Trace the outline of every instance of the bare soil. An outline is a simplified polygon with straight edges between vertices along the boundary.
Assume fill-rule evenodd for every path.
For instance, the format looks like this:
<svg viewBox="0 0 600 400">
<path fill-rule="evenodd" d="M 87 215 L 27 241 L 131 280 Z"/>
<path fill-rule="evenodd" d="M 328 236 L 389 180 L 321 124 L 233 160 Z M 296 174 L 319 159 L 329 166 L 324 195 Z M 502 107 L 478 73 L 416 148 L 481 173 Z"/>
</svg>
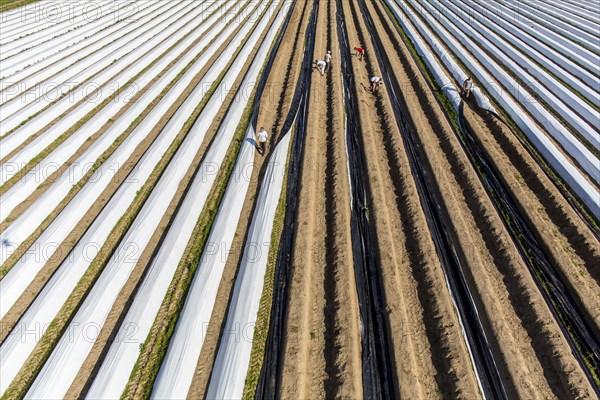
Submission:
<svg viewBox="0 0 600 400">
<path fill-rule="evenodd" d="M 317 70 L 313 70 L 308 121 L 302 165 L 299 201 L 292 261 L 291 282 L 284 348 L 280 398 L 362 398 L 362 382 L 358 304 L 354 275 L 350 234 L 350 195 L 345 148 L 343 104 L 336 22 L 336 1 L 330 0 L 319 3 L 314 59 L 324 59 L 326 51 L 331 50 L 333 56 L 332 69 L 322 77 Z"/>
<path fill-rule="evenodd" d="M 494 338 L 490 343 L 497 359 L 503 360 L 505 364 L 499 366 L 510 396 L 533 398 L 537 396 L 567 398 L 589 394 L 589 387 L 556 323 L 553 319 L 494 208 L 475 174 L 450 127 L 447 123 L 406 48 L 400 45 L 394 45 L 391 41 L 401 42 L 396 35 L 388 34 L 383 37 L 387 47 L 399 49 L 399 62 L 395 63 L 394 71 L 401 81 L 411 82 L 413 92 L 403 94 L 421 136 L 421 141 L 433 170 L 437 185 L 446 204 L 446 209 L 457 238 L 462 247 L 468 266 L 467 277 L 478 294 L 474 300 L 487 311 L 482 317 L 485 330 Z M 392 26 L 387 17 L 376 22 L 380 29 Z M 424 126 L 420 130 L 418 121 L 427 121 L 431 128 Z M 374 17 L 385 15 L 381 7 L 379 14 L 371 13 Z M 425 119 L 414 118 L 420 113 L 424 113 Z M 505 158 L 506 165 L 511 165 L 510 161 Z"/>
<path fill-rule="evenodd" d="M 355 1 L 345 5 L 344 13 L 348 26 L 351 47 L 360 45 L 366 48 L 366 58 L 364 62 L 354 59 L 354 71 L 358 93 L 360 118 L 369 179 L 371 201 L 386 299 L 389 311 L 388 316 L 397 377 L 397 389 L 400 397 L 413 398 L 433 398 L 441 396 L 471 398 L 478 398 L 478 389 L 468 354 L 445 282 L 419 201 L 400 134 L 392 116 L 392 108 L 387 95 L 383 90 L 374 95 L 369 92 L 368 83 L 371 76 L 381 74 L 369 41 L 369 36 Z M 424 129 L 430 130 L 426 116 L 413 116 Z M 403 86 L 410 89 L 411 81 L 402 78 Z"/>
</svg>

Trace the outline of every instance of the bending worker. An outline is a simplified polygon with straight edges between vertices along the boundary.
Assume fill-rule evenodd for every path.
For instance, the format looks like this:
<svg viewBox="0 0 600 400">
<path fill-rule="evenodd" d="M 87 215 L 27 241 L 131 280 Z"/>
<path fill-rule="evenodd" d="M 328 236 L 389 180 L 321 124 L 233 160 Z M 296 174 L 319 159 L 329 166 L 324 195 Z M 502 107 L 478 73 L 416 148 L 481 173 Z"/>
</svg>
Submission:
<svg viewBox="0 0 600 400">
<path fill-rule="evenodd" d="M 327 65 L 325 61 L 321 60 L 315 60 L 314 63 L 315 64 L 317 69 L 320 73 L 322 75 L 324 75 L 325 69 Z"/>
<path fill-rule="evenodd" d="M 354 49 L 356 52 L 356 56 L 359 61 L 363 61 L 362 60 L 364 56 L 365 50 L 363 47 L 355 47 Z"/>
<path fill-rule="evenodd" d="M 370 88 L 372 93 L 375 93 L 378 87 L 382 85 L 383 85 L 383 80 L 382 78 L 377 76 L 372 76 L 374 77 L 370 78 Z"/>
</svg>

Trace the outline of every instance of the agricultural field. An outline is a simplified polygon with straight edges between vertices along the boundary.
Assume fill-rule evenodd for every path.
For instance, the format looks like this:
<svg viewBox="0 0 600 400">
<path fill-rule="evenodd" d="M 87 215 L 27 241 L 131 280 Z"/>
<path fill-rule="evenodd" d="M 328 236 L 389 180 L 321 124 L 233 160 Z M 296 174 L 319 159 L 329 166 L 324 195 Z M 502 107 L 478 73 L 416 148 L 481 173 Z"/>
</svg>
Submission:
<svg viewBox="0 0 600 400">
<path fill-rule="evenodd" d="M 57 0 L 0 0 L 0 395 L 2 399 L 251 399 L 456 399 L 591 399 L 600 397 L 600 3 L 596 0 Z"/>
</svg>

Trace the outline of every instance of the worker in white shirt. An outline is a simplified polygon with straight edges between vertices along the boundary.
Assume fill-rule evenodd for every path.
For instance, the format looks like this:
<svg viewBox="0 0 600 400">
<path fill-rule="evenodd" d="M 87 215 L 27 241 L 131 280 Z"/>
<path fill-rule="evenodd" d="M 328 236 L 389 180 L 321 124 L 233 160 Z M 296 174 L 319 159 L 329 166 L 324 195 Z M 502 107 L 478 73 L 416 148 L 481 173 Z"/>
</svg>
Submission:
<svg viewBox="0 0 600 400">
<path fill-rule="evenodd" d="M 315 60 L 314 63 L 315 64 L 317 69 L 320 73 L 322 75 L 324 75 L 325 70 L 326 66 L 327 65 L 325 61 L 321 60 Z"/>
<path fill-rule="evenodd" d="M 472 77 L 468 76 L 463 83 L 463 88 L 465 96 L 465 98 L 469 98 L 470 93 L 473 87 Z"/>
<path fill-rule="evenodd" d="M 259 144 L 258 150 L 261 155 L 264 155 L 266 150 L 266 144 L 268 137 L 268 133 L 262 126 L 257 134 L 257 140 Z"/>
<path fill-rule="evenodd" d="M 382 85 L 383 85 L 383 80 L 382 78 L 377 76 L 372 76 L 374 77 L 370 78 L 370 88 L 372 93 L 375 93 L 378 87 Z"/>
<path fill-rule="evenodd" d="M 326 66 L 325 71 L 329 71 L 331 67 L 331 63 L 332 57 L 331 51 L 327 51 L 327 55 L 326 53 L 325 58 Z"/>
</svg>

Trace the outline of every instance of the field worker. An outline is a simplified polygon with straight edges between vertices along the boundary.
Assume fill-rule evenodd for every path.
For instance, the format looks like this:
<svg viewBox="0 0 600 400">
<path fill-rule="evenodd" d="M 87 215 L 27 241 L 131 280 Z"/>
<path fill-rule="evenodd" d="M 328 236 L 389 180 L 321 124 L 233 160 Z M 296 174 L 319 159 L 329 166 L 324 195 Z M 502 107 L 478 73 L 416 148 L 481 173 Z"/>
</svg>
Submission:
<svg viewBox="0 0 600 400">
<path fill-rule="evenodd" d="M 473 87 L 472 77 L 471 79 L 470 75 L 463 83 L 463 87 L 464 93 L 466 98 L 468 98 Z"/>
<path fill-rule="evenodd" d="M 321 74 L 322 75 L 324 75 L 325 69 L 327 65 L 327 64 L 325 61 L 321 60 L 315 60 L 314 63 L 315 64 L 317 69 Z"/>
<path fill-rule="evenodd" d="M 258 149 L 260 154 L 264 156 L 266 148 L 266 143 L 268 138 L 268 134 L 264 127 L 261 127 L 257 135 L 258 143 L 259 143 L 259 147 Z"/>
<path fill-rule="evenodd" d="M 354 49 L 356 52 L 356 56 L 359 61 L 362 61 L 363 57 L 364 57 L 365 49 L 361 47 L 355 47 Z"/>
<path fill-rule="evenodd" d="M 375 92 L 379 86 L 383 85 L 383 80 L 382 78 L 377 76 L 373 76 L 370 80 L 370 86 L 371 92 L 375 93 Z"/>
<path fill-rule="evenodd" d="M 331 63 L 332 57 L 331 51 L 327 51 L 327 54 L 325 55 L 326 69 L 324 70 L 329 71 L 331 67 Z"/>
</svg>

